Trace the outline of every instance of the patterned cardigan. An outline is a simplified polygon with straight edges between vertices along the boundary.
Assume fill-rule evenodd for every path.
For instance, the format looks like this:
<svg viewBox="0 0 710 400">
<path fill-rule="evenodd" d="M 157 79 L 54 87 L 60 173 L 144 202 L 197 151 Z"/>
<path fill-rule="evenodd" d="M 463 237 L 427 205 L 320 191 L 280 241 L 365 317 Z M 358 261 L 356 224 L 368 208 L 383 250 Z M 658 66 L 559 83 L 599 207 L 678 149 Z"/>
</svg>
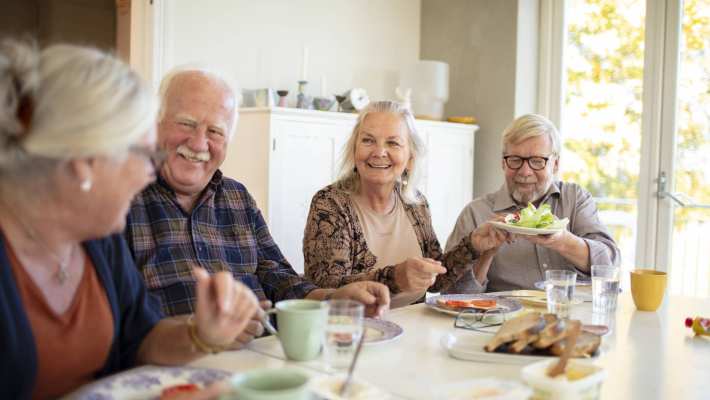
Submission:
<svg viewBox="0 0 710 400">
<path fill-rule="evenodd" d="M 304 236 L 303 247 L 306 277 L 319 286 L 325 288 L 337 288 L 352 282 L 368 280 L 376 281 L 387 285 L 393 295 L 402 292 L 394 280 L 395 265 L 390 265 L 378 270 L 374 268 L 377 258 L 368 248 L 363 231 L 357 216 L 349 193 L 343 189 L 337 183 L 328 186 L 316 193 L 312 200 Z M 412 225 L 424 257 L 440 260 L 448 272 L 438 276 L 434 284 L 427 291 L 436 292 L 448 289 L 471 268 L 474 259 L 478 258 L 478 253 L 473 247 L 468 237 L 463 238 L 460 243 L 447 253 L 443 253 L 432 226 L 428 203 L 422 194 L 418 193 L 421 200 L 421 204 L 408 204 L 402 201 L 407 215 Z M 396 188 L 397 195 L 402 199 L 398 188 Z"/>
</svg>

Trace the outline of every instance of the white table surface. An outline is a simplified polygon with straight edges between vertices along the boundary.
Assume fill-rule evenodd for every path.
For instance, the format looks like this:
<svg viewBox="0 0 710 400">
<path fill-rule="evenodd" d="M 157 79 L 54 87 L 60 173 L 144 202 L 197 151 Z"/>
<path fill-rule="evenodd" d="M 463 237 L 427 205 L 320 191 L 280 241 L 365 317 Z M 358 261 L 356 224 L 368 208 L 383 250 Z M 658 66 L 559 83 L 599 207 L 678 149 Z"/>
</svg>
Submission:
<svg viewBox="0 0 710 400">
<path fill-rule="evenodd" d="M 602 339 L 604 350 L 595 363 L 605 368 L 608 374 L 602 390 L 602 399 L 710 399 L 710 337 L 695 337 L 690 329 L 683 327 L 686 316 L 710 316 L 710 301 L 706 299 L 682 297 L 667 297 L 658 312 L 642 312 L 635 310 L 630 294 L 620 294 L 618 310 L 608 322 L 613 330 Z M 504 365 L 452 359 L 440 343 L 442 337 L 453 330 L 453 316 L 437 312 L 421 304 L 389 311 L 384 318 L 399 324 L 405 331 L 396 341 L 363 347 L 356 374 L 358 378 L 369 382 L 397 397 L 412 399 L 431 399 L 439 386 L 475 378 L 494 377 L 519 380 L 521 365 Z M 253 368 L 268 367 L 295 366 L 309 371 L 314 375 L 330 374 L 320 359 L 309 362 L 287 362 L 276 337 L 267 337 L 253 341 L 246 350 L 206 357 L 189 365 L 217 368 L 239 372 Z M 590 302 L 573 307 L 572 317 L 580 319 L 585 323 L 600 323 L 592 314 Z"/>
</svg>

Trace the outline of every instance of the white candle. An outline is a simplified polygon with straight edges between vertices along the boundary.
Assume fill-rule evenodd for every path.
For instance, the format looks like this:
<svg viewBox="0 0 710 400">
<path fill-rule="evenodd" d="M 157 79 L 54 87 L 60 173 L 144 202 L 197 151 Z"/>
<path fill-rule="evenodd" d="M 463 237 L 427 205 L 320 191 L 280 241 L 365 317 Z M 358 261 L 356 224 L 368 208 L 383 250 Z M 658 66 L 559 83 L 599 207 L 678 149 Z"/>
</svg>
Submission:
<svg viewBox="0 0 710 400">
<path fill-rule="evenodd" d="M 321 76 L 321 97 L 326 97 L 327 95 L 326 81 L 326 77 L 325 76 Z"/>
<path fill-rule="evenodd" d="M 302 60 L 301 75 L 301 79 L 299 80 L 306 81 L 307 81 L 307 77 L 308 57 L 308 48 L 307 46 L 303 46 Z"/>
</svg>

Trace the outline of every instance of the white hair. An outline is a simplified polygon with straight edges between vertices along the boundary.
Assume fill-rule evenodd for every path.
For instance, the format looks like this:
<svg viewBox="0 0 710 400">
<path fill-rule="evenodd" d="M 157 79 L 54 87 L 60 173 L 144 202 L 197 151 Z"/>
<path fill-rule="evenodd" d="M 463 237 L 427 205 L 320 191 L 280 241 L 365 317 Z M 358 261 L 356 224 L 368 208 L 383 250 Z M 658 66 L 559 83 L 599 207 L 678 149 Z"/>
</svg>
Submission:
<svg viewBox="0 0 710 400">
<path fill-rule="evenodd" d="M 424 144 L 417 131 L 411 110 L 400 103 L 391 101 L 370 102 L 367 107 L 361 112 L 343 151 L 339 171 L 339 177 L 336 183 L 345 190 L 356 194 L 359 190 L 359 178 L 355 170 L 355 151 L 359 132 L 363 122 L 369 113 L 390 113 L 400 116 L 408 132 L 407 138 L 412 159 L 411 166 L 408 170 L 407 185 L 403 185 L 401 179 L 398 180 L 403 201 L 408 204 L 419 204 L 421 199 L 418 193 L 418 187 L 423 175 L 422 166 L 422 160 L 425 154 Z"/>
<path fill-rule="evenodd" d="M 553 155 L 559 157 L 561 150 L 561 140 L 557 129 L 551 121 L 543 116 L 536 114 L 527 114 L 517 118 L 504 130 L 502 140 L 502 150 L 504 155 L 507 150 L 507 146 L 511 144 L 516 144 L 534 137 L 547 136 L 552 146 Z"/>
<path fill-rule="evenodd" d="M 31 173 L 44 173 L 59 161 L 101 155 L 124 156 L 130 146 L 139 142 L 146 133 L 154 129 L 158 103 L 156 98 L 138 76 L 125 64 L 116 58 L 99 50 L 71 45 L 53 45 L 40 52 L 34 44 L 5 40 L 0 45 L 0 96 L 4 100 L 0 105 L 0 173 L 7 176 Z M 23 111 L 26 116 L 23 122 Z"/>
<path fill-rule="evenodd" d="M 230 141 L 235 131 L 238 120 L 238 105 L 240 101 L 241 93 L 232 79 L 228 78 L 226 74 L 211 66 L 198 64 L 184 64 L 174 68 L 164 75 L 161 81 L 159 88 L 160 106 L 158 114 L 158 121 L 162 122 L 166 111 L 167 97 L 168 91 L 174 79 L 179 76 L 187 74 L 197 73 L 210 78 L 222 84 L 228 89 L 234 100 L 235 107 L 233 111 L 233 116 L 231 124 L 228 128 L 228 133 L 227 137 Z"/>
</svg>

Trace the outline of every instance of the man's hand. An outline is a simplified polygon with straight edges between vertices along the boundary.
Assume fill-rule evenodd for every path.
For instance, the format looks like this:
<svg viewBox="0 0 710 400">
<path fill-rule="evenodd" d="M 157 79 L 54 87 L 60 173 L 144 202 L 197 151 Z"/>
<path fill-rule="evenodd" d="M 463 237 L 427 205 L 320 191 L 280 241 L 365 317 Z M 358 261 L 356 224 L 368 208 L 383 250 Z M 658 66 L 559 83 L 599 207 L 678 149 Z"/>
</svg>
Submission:
<svg viewBox="0 0 710 400">
<path fill-rule="evenodd" d="M 539 245 L 558 251 L 563 246 L 567 239 L 566 236 L 569 232 L 565 230 L 552 234 L 542 235 L 518 235 L 522 238 L 534 244 Z"/>
<path fill-rule="evenodd" d="M 586 242 L 581 238 L 566 230 L 561 231 L 550 235 L 524 236 L 518 235 L 534 244 L 543 246 L 557 252 L 571 262 L 578 268 L 584 272 L 590 272 L 589 248 Z"/>
<path fill-rule="evenodd" d="M 230 350 L 238 350 L 244 347 L 253 340 L 264 334 L 264 327 L 261 321 L 265 310 L 271 309 L 272 304 L 270 300 L 261 300 L 259 303 L 260 309 L 253 315 L 252 319 L 248 324 L 246 328 L 242 333 L 238 335 L 234 342 L 229 347 Z"/>
<path fill-rule="evenodd" d="M 414 257 L 416 258 L 409 258 L 403 262 L 395 266 L 395 272 L 394 276 L 396 284 L 403 292 L 418 291 L 424 291 L 434 284 L 436 277 L 440 274 L 444 274 L 447 270 L 443 267 L 439 261 L 428 258 Z"/>
<path fill-rule="evenodd" d="M 371 281 L 361 281 L 348 284 L 334 291 L 331 297 L 333 299 L 349 299 L 359 301 L 365 305 L 365 314 L 369 317 L 380 317 L 389 309 L 390 301 L 390 295 L 388 287 L 379 283 Z"/>
<path fill-rule="evenodd" d="M 260 308 L 256 297 L 250 289 L 240 282 L 234 280 L 231 274 L 227 272 L 219 272 L 210 276 L 203 268 L 194 268 L 193 272 L 197 280 L 196 285 L 197 303 L 195 313 L 195 321 L 197 328 L 197 333 L 202 341 L 209 345 L 218 346 L 230 346 L 238 336 L 246 331 L 250 323 L 259 312 L 263 312 Z M 253 334 L 259 329 L 252 325 Z"/>
</svg>

